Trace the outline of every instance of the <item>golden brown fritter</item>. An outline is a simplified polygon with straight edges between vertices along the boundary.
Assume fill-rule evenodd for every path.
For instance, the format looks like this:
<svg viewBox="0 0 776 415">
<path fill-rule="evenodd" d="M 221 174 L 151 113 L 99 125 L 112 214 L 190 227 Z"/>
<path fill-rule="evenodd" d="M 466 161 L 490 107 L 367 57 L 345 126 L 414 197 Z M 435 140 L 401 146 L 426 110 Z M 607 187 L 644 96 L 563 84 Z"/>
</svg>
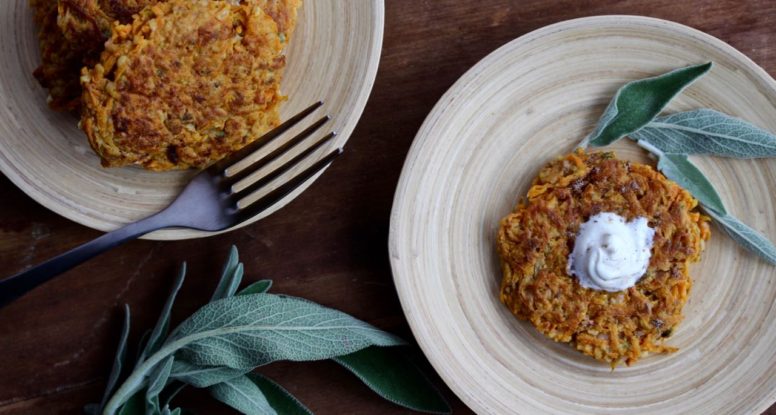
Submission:
<svg viewBox="0 0 776 415">
<path fill-rule="evenodd" d="M 111 27 L 114 21 L 124 24 L 132 22 L 132 16 L 140 12 L 143 8 L 167 0 L 53 0 L 58 2 L 58 17 L 57 22 L 64 35 L 69 41 L 78 42 L 91 48 L 97 47 L 101 49 L 105 41 L 110 37 Z M 295 27 L 297 18 L 297 10 L 301 4 L 301 0 L 250 0 L 263 9 L 276 23 L 281 34 L 281 42 L 286 41 L 291 35 Z M 232 4 L 237 4 L 240 0 L 229 0 Z"/>
<path fill-rule="evenodd" d="M 81 126 L 105 166 L 141 165 L 153 171 L 205 166 L 244 146 L 279 123 L 278 106 L 284 99 L 279 88 L 285 61 L 277 25 L 254 1 L 245 1 L 237 6 L 224 1 L 190 0 L 173 0 L 146 8 L 128 25 L 115 25 L 99 64 L 82 72 L 83 100 Z"/>
<path fill-rule="evenodd" d="M 78 108 L 80 100 L 81 90 L 79 81 L 80 71 L 83 66 L 93 64 L 99 56 L 98 52 L 67 40 L 60 29 L 57 22 L 58 13 L 57 8 L 57 0 L 30 0 L 30 4 L 34 12 L 34 18 L 39 30 L 38 34 L 41 57 L 41 65 L 34 71 L 34 75 L 41 85 L 49 90 L 49 106 L 56 110 L 74 110 Z"/>
<path fill-rule="evenodd" d="M 124 24 L 131 23 L 133 15 L 137 13 L 145 7 L 157 3 L 157 0 L 58 0 L 58 18 L 57 22 L 63 34 L 69 41 L 77 43 L 94 50 L 101 51 L 105 41 L 110 37 L 112 25 L 114 21 Z"/>
<path fill-rule="evenodd" d="M 98 61 L 106 40 L 110 38 L 113 23 L 117 21 L 123 24 L 131 24 L 133 15 L 139 12 L 145 7 L 166 0 L 30 0 L 30 4 L 35 14 L 35 20 L 40 29 L 39 37 L 42 61 L 34 74 L 41 84 L 49 90 L 49 103 L 54 110 L 77 110 L 80 104 L 81 88 L 79 80 L 81 67 L 91 67 Z M 297 12 L 302 0 L 251 0 L 273 18 L 278 26 L 281 42 L 287 42 L 296 24 Z"/>
<path fill-rule="evenodd" d="M 297 20 L 297 12 L 303 0 L 258 0 L 258 5 L 276 22 L 281 38 L 281 42 L 288 42 L 295 28 Z"/>
<path fill-rule="evenodd" d="M 541 332 L 555 341 L 572 343 L 579 351 L 615 366 L 622 358 L 629 365 L 648 352 L 671 352 L 677 349 L 661 344 L 683 317 L 681 313 L 692 284 L 687 265 L 698 260 L 710 233 L 707 218 L 696 211 L 697 201 L 686 191 L 649 166 L 616 159 L 612 152 L 588 153 L 579 151 L 551 162 L 541 170 L 528 193 L 527 200 L 519 204 L 514 212 L 503 219 L 498 233 L 498 247 L 502 260 L 503 276 L 500 299 L 519 318 L 528 320 Z M 650 226 L 656 231 L 648 270 L 635 286 L 620 292 L 598 291 L 581 287 L 577 279 L 566 274 L 567 259 L 580 226 L 591 216 L 601 212 L 613 212 L 629 220 L 646 216 Z"/>
</svg>

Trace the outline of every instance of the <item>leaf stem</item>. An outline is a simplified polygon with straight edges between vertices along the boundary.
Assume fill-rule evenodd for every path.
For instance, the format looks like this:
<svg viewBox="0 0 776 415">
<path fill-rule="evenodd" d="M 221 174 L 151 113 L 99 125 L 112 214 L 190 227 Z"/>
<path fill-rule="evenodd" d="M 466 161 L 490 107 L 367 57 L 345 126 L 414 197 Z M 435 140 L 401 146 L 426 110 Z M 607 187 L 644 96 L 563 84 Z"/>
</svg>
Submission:
<svg viewBox="0 0 776 415">
<path fill-rule="evenodd" d="M 638 143 L 636 144 L 643 148 L 657 157 L 660 157 L 664 155 L 664 153 L 656 147 L 644 140 L 639 140 L 635 142 Z"/>
<path fill-rule="evenodd" d="M 106 405 L 103 415 L 113 415 L 126 400 L 136 392 L 141 389 L 147 375 L 154 366 L 168 356 L 187 345 L 203 338 L 247 331 L 277 331 L 300 330 L 319 330 L 348 329 L 352 326 L 318 326 L 314 327 L 298 326 L 288 326 L 270 325 L 266 326 L 246 325 L 229 327 L 222 327 L 194 333 L 171 342 L 165 345 L 134 370 L 132 374 L 126 379 Z M 374 331 L 381 331 L 375 327 Z"/>
<path fill-rule="evenodd" d="M 132 373 L 116 391 L 107 403 L 102 415 L 113 415 L 133 394 L 142 389 L 146 381 L 146 376 L 154 366 L 170 354 L 174 353 L 178 346 L 174 342 L 169 345 L 162 348 L 157 352 L 152 355 L 132 372 Z M 176 348 L 170 348 L 174 345 Z"/>
</svg>

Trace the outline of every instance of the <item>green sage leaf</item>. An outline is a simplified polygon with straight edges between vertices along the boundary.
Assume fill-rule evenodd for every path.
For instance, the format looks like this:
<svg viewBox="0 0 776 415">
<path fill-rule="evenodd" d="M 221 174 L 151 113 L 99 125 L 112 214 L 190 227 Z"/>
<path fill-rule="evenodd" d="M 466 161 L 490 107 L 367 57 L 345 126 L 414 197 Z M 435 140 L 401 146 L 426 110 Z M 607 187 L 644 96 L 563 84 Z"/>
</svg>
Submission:
<svg viewBox="0 0 776 415">
<path fill-rule="evenodd" d="M 272 280 L 260 280 L 251 284 L 238 292 L 237 295 L 257 294 L 269 292 L 273 282 Z"/>
<path fill-rule="evenodd" d="M 438 414 L 447 414 L 451 412 L 450 406 L 440 393 L 401 348 L 369 347 L 347 355 L 334 358 L 334 360 L 352 372 L 372 390 L 382 397 L 394 403 L 416 411 Z"/>
<path fill-rule="evenodd" d="M 339 311 L 321 306 L 306 300 L 271 294 L 254 294 L 226 298 L 206 305 L 179 326 L 169 344 L 175 346 L 180 345 L 182 359 L 201 366 L 224 366 L 236 369 L 249 369 L 278 360 L 304 361 L 325 359 L 354 352 L 370 345 L 392 346 L 405 343 L 400 339 Z"/>
<path fill-rule="evenodd" d="M 245 376 L 241 376 L 207 388 L 214 398 L 244 414 L 249 415 L 265 415 L 276 414 L 276 412 L 271 406 L 262 392 L 255 383 Z"/>
<path fill-rule="evenodd" d="M 173 356 L 169 356 L 155 367 L 151 372 L 149 376 L 145 397 L 146 403 L 146 415 L 153 414 L 160 412 L 160 402 L 159 395 L 167 384 L 174 360 Z"/>
<path fill-rule="evenodd" d="M 129 398 L 120 408 L 117 413 L 119 415 L 145 415 L 145 407 L 144 392 L 140 391 Z"/>
<path fill-rule="evenodd" d="M 162 409 L 161 411 L 161 415 L 180 415 L 182 410 L 180 409 L 182 408 L 176 408 L 172 410 L 170 410 L 169 406 L 165 405 Z"/>
<path fill-rule="evenodd" d="M 239 260 L 237 248 L 233 245 L 230 249 L 229 255 L 226 263 L 223 269 L 221 278 L 211 298 L 210 302 L 233 296 L 240 284 L 243 273 L 243 267 Z"/>
<path fill-rule="evenodd" d="M 728 234 L 731 238 L 748 250 L 758 255 L 771 264 L 776 265 L 776 246 L 769 240 L 765 236 L 728 214 L 722 214 L 711 209 L 706 209 L 706 211 Z"/>
<path fill-rule="evenodd" d="M 198 388 L 204 388 L 244 375 L 247 370 L 240 369 L 236 369 L 220 366 L 199 366 L 176 358 L 171 373 L 171 378 L 180 381 Z"/>
<path fill-rule="evenodd" d="M 645 143 L 640 141 L 639 143 L 642 147 L 646 148 L 658 156 L 658 169 L 668 178 L 672 180 L 691 193 L 700 203 L 709 208 L 724 214 L 726 210 L 717 192 L 713 186 L 698 168 L 688 160 L 686 156 L 673 154 L 665 154 Z"/>
<path fill-rule="evenodd" d="M 595 130 L 583 141 L 582 146 L 589 145 L 595 147 L 605 146 L 625 136 L 638 130 L 654 119 L 665 107 L 672 98 L 709 70 L 713 64 L 709 63 L 678 69 L 655 77 L 642 79 L 630 82 L 619 89 L 599 120 Z"/>
<path fill-rule="evenodd" d="M 252 373 L 246 376 L 260 389 L 272 408 L 279 414 L 284 415 L 314 415 L 309 409 L 285 389 L 271 379 L 259 374 Z"/>
<path fill-rule="evenodd" d="M 173 305 L 177 295 L 185 279 L 187 268 L 187 264 L 183 262 L 180 268 L 172 289 L 163 307 L 159 318 L 154 328 L 146 341 L 142 352 L 139 357 L 136 364 L 140 364 L 148 356 L 156 352 L 162 345 L 168 334 L 170 321 L 170 317 Z"/>
<path fill-rule="evenodd" d="M 749 158 L 776 157 L 776 136 L 745 121 L 710 109 L 702 109 L 679 113 L 657 118 L 639 130 L 630 134 L 631 138 L 638 140 L 645 140 L 665 153 L 690 155 L 695 154 L 713 155 L 726 157 Z"/>
<path fill-rule="evenodd" d="M 100 412 L 105 406 L 107 402 L 117 385 L 119 378 L 123 372 L 127 351 L 127 343 L 130 327 L 130 309 L 126 303 L 124 306 L 124 319 L 119 342 L 113 364 L 102 399 L 96 411 Z"/>
<path fill-rule="evenodd" d="M 135 359 L 136 365 L 140 363 L 142 358 L 144 358 L 145 354 L 145 350 L 147 346 L 152 330 L 145 330 L 141 336 L 140 340 L 138 342 L 138 347 L 136 352 Z"/>
</svg>

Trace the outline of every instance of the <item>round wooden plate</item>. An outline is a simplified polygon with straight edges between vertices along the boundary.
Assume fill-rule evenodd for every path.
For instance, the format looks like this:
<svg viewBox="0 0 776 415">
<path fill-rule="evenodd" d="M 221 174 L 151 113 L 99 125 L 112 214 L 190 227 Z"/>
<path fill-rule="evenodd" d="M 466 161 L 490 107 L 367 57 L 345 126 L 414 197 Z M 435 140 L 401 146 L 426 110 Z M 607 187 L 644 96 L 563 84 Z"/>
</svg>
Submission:
<svg viewBox="0 0 776 415">
<path fill-rule="evenodd" d="M 628 81 L 711 60 L 716 66 L 670 105 L 669 112 L 707 106 L 745 119 L 771 131 L 776 131 L 776 82 L 740 52 L 712 36 L 672 22 L 633 16 L 605 16 L 567 21 L 534 31 L 499 48 L 467 72 L 440 100 L 419 131 L 405 164 L 394 202 L 391 221 L 390 252 L 395 281 L 406 316 L 421 347 L 444 380 L 463 401 L 478 413 L 572 414 L 761 413 L 776 399 L 776 268 L 740 249 L 716 226 L 701 262 L 691 268 L 695 286 L 684 312 L 685 320 L 667 343 L 681 348 L 676 354 L 649 356 L 631 367 L 621 366 L 613 370 L 563 344 L 551 342 L 529 324 L 514 318 L 496 298 L 501 276 L 494 240 L 500 219 L 511 211 L 543 164 L 570 151 L 590 130 L 617 88 Z M 730 212 L 776 241 L 776 159 L 751 161 L 703 157 L 695 160 L 719 190 Z M 615 149 L 622 158 L 648 160 L 640 148 L 620 142 Z"/>
<path fill-rule="evenodd" d="M 101 167 L 97 156 L 91 151 L 85 136 L 77 127 L 77 119 L 74 115 L 52 112 L 46 105 L 46 93 L 31 75 L 40 60 L 36 32 L 27 0 L 7 0 L 0 3 L 0 111 L 0 170 L 29 196 L 48 208 L 76 222 L 101 230 L 111 230 L 160 210 L 176 196 L 193 172 L 154 173 L 136 167 L 107 169 Z M 333 0 L 306 0 L 300 12 L 298 24 L 287 51 L 287 67 L 281 90 L 290 98 L 282 107 L 281 116 L 285 119 L 320 99 L 326 103 L 319 112 L 332 115 L 329 127 L 338 133 L 338 138 L 325 151 L 344 145 L 362 113 L 376 75 L 383 37 L 384 5 L 382 0 L 345 1 Z M 147 239 L 181 239 L 206 236 L 212 233 L 180 229 L 169 229 L 148 234 Z M 271 209 L 248 223 L 270 214 L 290 201 L 311 184 L 311 180 Z"/>
</svg>

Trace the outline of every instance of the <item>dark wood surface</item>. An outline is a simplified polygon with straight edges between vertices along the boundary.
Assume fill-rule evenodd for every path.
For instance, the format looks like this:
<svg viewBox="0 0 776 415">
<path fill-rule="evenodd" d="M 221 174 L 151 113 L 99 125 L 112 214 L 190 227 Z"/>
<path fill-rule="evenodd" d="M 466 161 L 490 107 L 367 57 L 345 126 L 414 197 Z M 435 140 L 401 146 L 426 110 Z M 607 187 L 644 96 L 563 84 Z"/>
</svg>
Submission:
<svg viewBox="0 0 776 415">
<path fill-rule="evenodd" d="M 369 102 L 343 156 L 307 192 L 273 216 L 251 226 L 213 238 L 174 242 L 135 241 L 116 249 L 73 270 L 0 311 L 0 414 L 79 414 L 83 404 L 98 399 L 104 385 L 120 327 L 120 304 L 127 303 L 133 308 L 132 341 L 155 321 L 179 261 L 187 260 L 191 270 L 173 315 L 177 322 L 207 300 L 230 244 L 239 246 L 249 279 L 273 278 L 275 291 L 303 297 L 340 309 L 384 329 L 412 338 L 393 287 L 387 252 L 389 217 L 393 194 L 404 159 L 418 127 L 439 97 L 472 65 L 499 46 L 527 32 L 552 23 L 576 17 L 605 14 L 637 14 L 669 19 L 703 30 L 737 47 L 770 73 L 776 75 L 776 2 L 772 0 L 626 1 L 387 0 L 386 5 L 385 39 L 380 70 Z M 0 175 L 0 274 L 10 274 L 100 235 L 95 231 L 64 219 L 36 204 Z M 409 412 L 382 400 L 338 366 L 323 362 L 298 364 L 274 364 L 261 370 L 287 387 L 314 411 L 322 414 L 365 413 L 373 414 Z M 179 401 L 204 413 L 231 413 L 194 392 L 182 396 Z M 443 389 L 458 414 L 470 411 L 447 389 Z M 776 415 L 776 405 L 765 413 Z"/>
</svg>

